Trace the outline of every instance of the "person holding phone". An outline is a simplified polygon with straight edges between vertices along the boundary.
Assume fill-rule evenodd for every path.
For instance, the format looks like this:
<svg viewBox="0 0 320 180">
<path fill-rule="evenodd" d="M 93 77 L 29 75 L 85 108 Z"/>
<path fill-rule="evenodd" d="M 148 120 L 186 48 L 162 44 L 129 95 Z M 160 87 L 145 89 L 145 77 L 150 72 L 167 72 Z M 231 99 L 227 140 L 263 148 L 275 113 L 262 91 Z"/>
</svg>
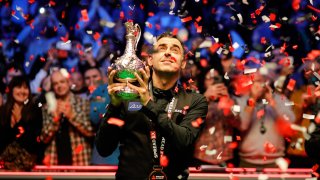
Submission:
<svg viewBox="0 0 320 180">
<path fill-rule="evenodd" d="M 205 90 L 204 95 L 207 99 L 208 103 L 208 112 L 204 128 L 201 132 L 200 136 L 196 143 L 195 148 L 195 152 L 194 156 L 198 159 L 200 164 L 211 164 L 218 165 L 222 167 L 226 167 L 228 163 L 235 164 L 234 153 L 234 147 L 232 147 L 232 142 L 235 141 L 234 135 L 234 131 L 235 127 L 239 126 L 239 121 L 236 116 L 234 116 L 231 110 L 233 103 L 232 99 L 228 92 L 228 89 L 218 71 L 213 68 L 208 68 L 205 72 L 205 78 L 203 84 Z"/>
</svg>

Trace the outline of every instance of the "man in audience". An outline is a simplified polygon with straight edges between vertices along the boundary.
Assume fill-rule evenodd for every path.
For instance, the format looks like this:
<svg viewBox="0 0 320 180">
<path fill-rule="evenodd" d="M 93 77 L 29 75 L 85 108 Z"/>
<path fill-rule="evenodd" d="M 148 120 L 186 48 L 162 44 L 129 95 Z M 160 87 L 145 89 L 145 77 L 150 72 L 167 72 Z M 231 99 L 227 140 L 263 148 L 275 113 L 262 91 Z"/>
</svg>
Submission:
<svg viewBox="0 0 320 180">
<path fill-rule="evenodd" d="M 89 138 L 93 136 L 93 130 L 89 118 L 89 106 L 88 101 L 74 95 L 71 91 L 67 71 L 62 69 L 53 72 L 51 75 L 51 82 L 54 95 L 46 95 L 47 105 L 43 107 L 43 127 L 40 139 L 48 145 L 45 152 L 44 164 L 57 165 L 89 165 L 91 154 L 91 145 L 89 142 Z"/>
</svg>

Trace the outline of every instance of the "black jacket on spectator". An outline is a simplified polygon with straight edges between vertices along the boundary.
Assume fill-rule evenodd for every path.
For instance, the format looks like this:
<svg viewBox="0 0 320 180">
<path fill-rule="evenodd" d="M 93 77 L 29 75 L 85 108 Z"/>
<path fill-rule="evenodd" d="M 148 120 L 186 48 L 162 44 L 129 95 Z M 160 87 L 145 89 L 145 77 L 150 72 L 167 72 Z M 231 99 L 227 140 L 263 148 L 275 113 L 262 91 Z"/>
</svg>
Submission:
<svg viewBox="0 0 320 180">
<path fill-rule="evenodd" d="M 202 125 L 197 124 L 197 119 L 201 117 L 204 122 L 208 109 L 208 105 L 204 95 L 188 92 L 186 92 L 181 86 L 176 93 L 173 88 L 169 90 L 162 90 L 153 88 L 153 101 L 150 100 L 146 106 L 142 106 L 140 110 L 132 111 L 128 102 L 124 102 L 119 109 L 109 104 L 105 118 L 106 120 L 102 123 L 96 137 L 96 143 L 98 152 L 103 156 L 107 156 L 111 154 L 120 142 L 120 153 L 118 170 L 116 174 L 116 179 L 147 179 L 152 170 L 154 163 L 152 145 L 150 135 L 151 124 L 154 124 L 157 134 L 157 138 L 158 154 L 161 140 L 161 136 L 165 138 L 164 154 L 168 157 L 169 162 L 168 166 L 163 169 L 169 179 L 178 179 L 178 176 L 183 179 L 187 179 L 189 173 L 187 169 L 193 158 L 194 143 L 201 129 Z M 175 109 L 173 109 L 172 119 L 170 120 L 166 111 L 167 104 L 171 102 L 173 96 L 177 98 L 177 104 Z M 107 123 L 107 120 L 112 117 L 122 119 L 126 123 L 121 127 Z M 183 114 L 183 108 L 188 109 Z"/>
</svg>

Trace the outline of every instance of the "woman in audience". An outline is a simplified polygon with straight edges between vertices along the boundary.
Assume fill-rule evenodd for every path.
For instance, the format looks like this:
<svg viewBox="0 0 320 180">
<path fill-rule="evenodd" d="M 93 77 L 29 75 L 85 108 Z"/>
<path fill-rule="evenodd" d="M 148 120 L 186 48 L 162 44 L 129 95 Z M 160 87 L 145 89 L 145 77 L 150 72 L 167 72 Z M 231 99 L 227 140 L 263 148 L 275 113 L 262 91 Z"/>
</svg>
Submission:
<svg viewBox="0 0 320 180">
<path fill-rule="evenodd" d="M 8 86 L 7 99 L 6 103 L 0 108 L 0 155 L 0 161 L 5 169 L 15 169 L 30 170 L 36 162 L 36 157 L 39 153 L 39 144 L 37 141 L 38 136 L 41 130 L 41 115 L 38 107 L 35 107 L 32 101 L 30 88 L 28 79 L 23 76 L 15 76 L 11 81 Z"/>
</svg>

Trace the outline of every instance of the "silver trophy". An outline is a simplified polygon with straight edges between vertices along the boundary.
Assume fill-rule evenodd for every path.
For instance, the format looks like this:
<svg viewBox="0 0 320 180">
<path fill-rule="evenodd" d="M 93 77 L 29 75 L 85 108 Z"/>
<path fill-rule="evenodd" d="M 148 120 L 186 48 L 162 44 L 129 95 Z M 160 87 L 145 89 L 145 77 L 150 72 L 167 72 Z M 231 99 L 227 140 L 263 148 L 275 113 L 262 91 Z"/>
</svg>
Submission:
<svg viewBox="0 0 320 180">
<path fill-rule="evenodd" d="M 126 31 L 126 46 L 124 54 L 120 57 L 116 59 L 115 63 L 111 64 L 112 69 L 117 70 L 117 72 L 115 75 L 115 81 L 127 83 L 131 83 L 135 85 L 139 85 L 139 84 L 135 75 L 134 76 L 134 72 L 136 72 L 141 76 L 138 69 L 145 68 L 143 61 L 138 58 L 135 53 L 137 48 L 137 45 L 141 35 L 141 29 L 139 25 L 137 24 L 132 24 L 134 23 L 130 21 L 125 23 Z M 118 96 L 123 100 L 132 100 L 138 98 L 139 94 L 138 92 L 126 86 L 117 92 L 117 96 Z"/>
</svg>

